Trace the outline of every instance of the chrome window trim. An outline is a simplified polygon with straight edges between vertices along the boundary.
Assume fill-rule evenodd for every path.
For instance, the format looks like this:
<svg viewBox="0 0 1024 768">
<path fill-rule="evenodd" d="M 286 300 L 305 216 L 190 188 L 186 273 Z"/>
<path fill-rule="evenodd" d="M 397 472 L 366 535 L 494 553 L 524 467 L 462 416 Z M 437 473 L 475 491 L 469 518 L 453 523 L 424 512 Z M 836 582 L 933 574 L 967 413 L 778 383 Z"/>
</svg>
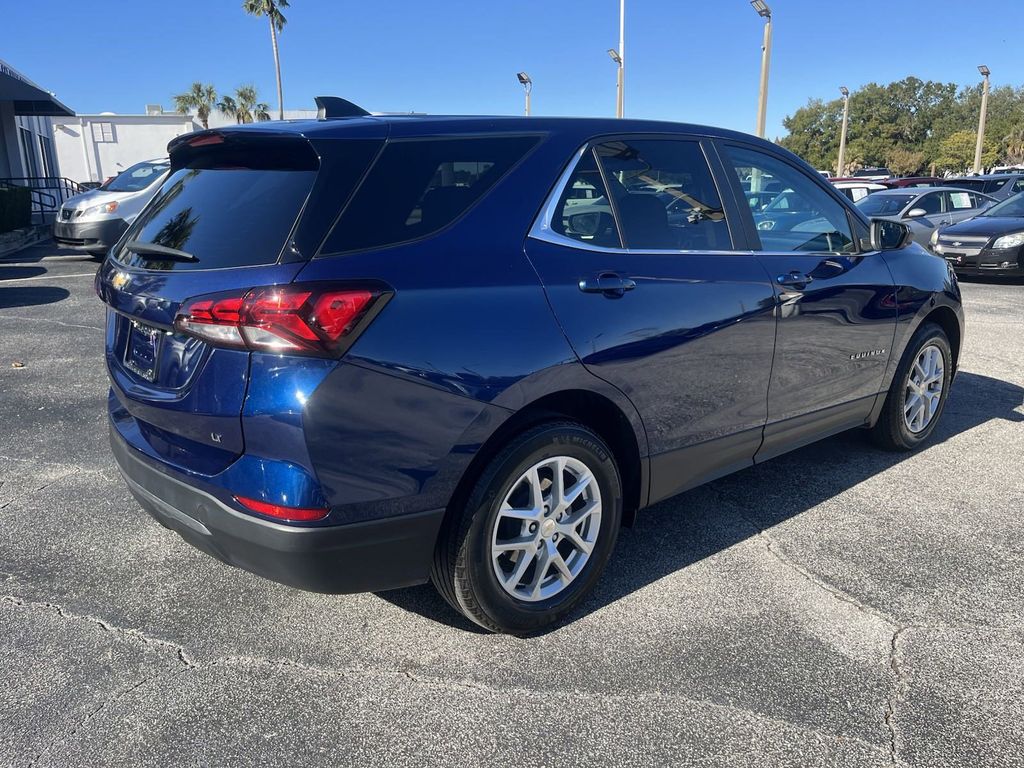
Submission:
<svg viewBox="0 0 1024 768">
<path fill-rule="evenodd" d="M 693 254 L 716 256 L 749 256 L 752 252 L 748 250 L 691 250 L 615 248 L 602 246 L 597 246 L 562 235 L 552 230 L 551 223 L 557 209 L 561 196 L 586 152 L 592 148 L 589 142 L 578 150 L 544 203 L 527 236 L 528 238 L 566 247 L 599 253 L 620 254 L 684 255 Z"/>
</svg>

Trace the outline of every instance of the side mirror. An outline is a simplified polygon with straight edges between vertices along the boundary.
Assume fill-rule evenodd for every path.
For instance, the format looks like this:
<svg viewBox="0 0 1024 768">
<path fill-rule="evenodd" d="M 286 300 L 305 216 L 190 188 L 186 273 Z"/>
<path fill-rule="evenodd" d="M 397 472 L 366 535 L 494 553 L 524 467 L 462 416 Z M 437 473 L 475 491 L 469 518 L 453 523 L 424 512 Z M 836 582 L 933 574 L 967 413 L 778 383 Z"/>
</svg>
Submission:
<svg viewBox="0 0 1024 768">
<path fill-rule="evenodd" d="M 922 208 L 913 208 L 905 214 L 905 218 L 919 218 L 927 215 L 927 211 Z"/>
<path fill-rule="evenodd" d="M 897 250 L 906 247 L 913 239 L 912 230 L 906 225 L 899 222 L 885 219 L 872 219 L 870 233 L 871 249 L 880 251 Z"/>
</svg>

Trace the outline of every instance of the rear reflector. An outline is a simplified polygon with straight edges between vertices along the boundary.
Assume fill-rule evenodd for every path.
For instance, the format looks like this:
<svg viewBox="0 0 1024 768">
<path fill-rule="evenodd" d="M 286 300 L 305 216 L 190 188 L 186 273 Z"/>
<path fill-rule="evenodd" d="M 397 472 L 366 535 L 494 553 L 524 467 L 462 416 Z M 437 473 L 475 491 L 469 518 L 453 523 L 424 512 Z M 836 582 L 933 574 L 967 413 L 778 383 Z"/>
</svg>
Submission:
<svg viewBox="0 0 1024 768">
<path fill-rule="evenodd" d="M 261 351 L 326 356 L 338 356 L 349 346 L 369 316 L 371 308 L 379 305 L 388 292 L 379 288 L 297 285 L 254 288 L 242 294 L 218 294 L 198 297 L 184 302 L 173 323 L 178 331 L 200 338 L 215 345 Z"/>
<path fill-rule="evenodd" d="M 316 521 L 325 518 L 329 514 L 329 509 L 319 508 L 298 508 L 283 506 L 244 497 L 236 496 L 235 499 L 243 506 L 252 511 L 266 516 L 285 521 L 300 522 Z"/>
</svg>

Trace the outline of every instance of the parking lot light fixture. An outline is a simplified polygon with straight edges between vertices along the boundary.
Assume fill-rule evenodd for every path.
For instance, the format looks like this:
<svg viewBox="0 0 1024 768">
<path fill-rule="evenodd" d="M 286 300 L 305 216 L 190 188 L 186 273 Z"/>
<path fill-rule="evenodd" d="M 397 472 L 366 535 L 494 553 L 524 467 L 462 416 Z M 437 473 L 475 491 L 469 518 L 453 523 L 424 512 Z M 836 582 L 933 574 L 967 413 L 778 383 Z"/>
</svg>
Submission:
<svg viewBox="0 0 1024 768">
<path fill-rule="evenodd" d="M 752 6 L 755 10 L 765 21 L 762 49 L 762 57 L 757 124 L 757 135 L 761 137 L 765 136 L 767 97 L 772 40 L 772 13 L 770 8 L 764 0 L 750 0 Z"/>
<path fill-rule="evenodd" d="M 625 10 L 625 0 L 620 0 L 619 17 L 619 44 L 617 49 L 608 49 L 608 53 L 610 57 L 617 65 L 616 117 L 621 119 L 624 115 L 624 32 Z"/>
<path fill-rule="evenodd" d="M 518 80 L 525 90 L 525 115 L 530 117 L 531 111 L 531 102 L 532 80 L 526 72 L 519 72 L 517 75 Z"/>
<path fill-rule="evenodd" d="M 978 69 L 983 78 L 982 99 L 980 111 L 976 148 L 973 169 L 974 174 L 980 174 L 982 170 L 982 156 L 987 113 L 987 106 L 990 84 L 990 69 L 985 65 L 979 65 Z"/>
<path fill-rule="evenodd" d="M 850 94 L 847 86 L 841 86 L 839 90 L 844 100 L 842 123 L 839 149 L 837 165 L 837 177 L 842 177 L 844 172 L 846 148 L 849 110 L 849 100 Z"/>
</svg>

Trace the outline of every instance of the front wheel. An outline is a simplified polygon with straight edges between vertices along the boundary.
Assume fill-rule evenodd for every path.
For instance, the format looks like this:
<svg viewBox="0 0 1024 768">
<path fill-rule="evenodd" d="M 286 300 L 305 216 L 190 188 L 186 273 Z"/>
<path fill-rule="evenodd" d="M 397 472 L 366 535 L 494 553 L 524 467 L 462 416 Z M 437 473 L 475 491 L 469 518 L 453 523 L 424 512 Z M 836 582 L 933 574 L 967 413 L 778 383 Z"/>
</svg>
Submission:
<svg viewBox="0 0 1024 768">
<path fill-rule="evenodd" d="M 622 493 L 618 469 L 606 444 L 592 431 L 574 422 L 556 422 L 535 427 L 515 439 L 486 467 L 463 509 L 455 511 L 439 540 L 431 580 L 448 602 L 476 623 L 492 631 L 524 634 L 540 630 L 560 620 L 591 590 L 611 554 L 621 521 Z"/>
<path fill-rule="evenodd" d="M 916 448 L 928 439 L 936 427 L 948 396 L 952 372 L 952 356 L 949 342 L 943 330 L 935 324 L 925 323 L 914 334 L 898 367 L 878 421 L 872 430 L 872 436 L 876 444 L 886 449 L 904 451 Z"/>
</svg>

